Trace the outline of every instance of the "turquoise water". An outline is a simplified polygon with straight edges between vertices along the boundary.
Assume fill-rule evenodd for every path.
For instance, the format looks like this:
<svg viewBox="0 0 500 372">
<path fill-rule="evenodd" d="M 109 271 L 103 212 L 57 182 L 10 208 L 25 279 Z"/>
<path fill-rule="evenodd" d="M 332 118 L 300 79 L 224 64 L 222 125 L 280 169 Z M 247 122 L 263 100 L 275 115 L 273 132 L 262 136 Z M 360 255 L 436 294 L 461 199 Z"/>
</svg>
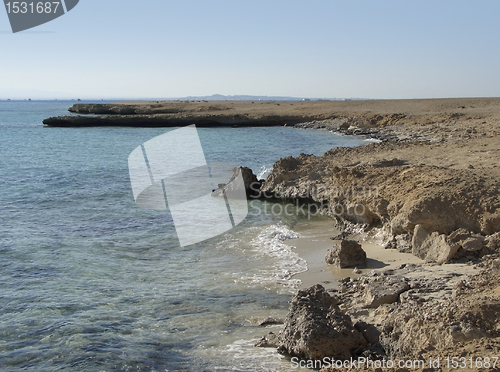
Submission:
<svg viewBox="0 0 500 372">
<path fill-rule="evenodd" d="M 305 263 L 282 240 L 295 235 L 291 229 L 299 218 L 275 215 L 251 215 L 239 226 L 225 234 L 201 243 L 180 248 L 169 212 L 140 209 L 135 205 L 130 185 L 127 161 L 130 152 L 146 141 L 166 132 L 166 128 L 44 128 L 40 122 L 46 117 L 67 114 L 67 108 L 75 102 L 6 102 L 0 103 L 0 206 L 0 369 L 34 371 L 113 371 L 117 370 L 152 371 L 238 371 L 287 370 L 290 364 L 273 350 L 252 347 L 256 340 L 273 329 L 262 329 L 257 324 L 268 317 L 284 317 L 296 283 L 290 275 L 305 269 Z M 319 131 L 277 127 L 273 128 L 202 128 L 198 130 L 207 160 L 238 163 L 264 175 L 279 157 L 304 153 L 320 154 L 335 146 L 354 146 L 362 144 L 362 140 Z"/>
</svg>

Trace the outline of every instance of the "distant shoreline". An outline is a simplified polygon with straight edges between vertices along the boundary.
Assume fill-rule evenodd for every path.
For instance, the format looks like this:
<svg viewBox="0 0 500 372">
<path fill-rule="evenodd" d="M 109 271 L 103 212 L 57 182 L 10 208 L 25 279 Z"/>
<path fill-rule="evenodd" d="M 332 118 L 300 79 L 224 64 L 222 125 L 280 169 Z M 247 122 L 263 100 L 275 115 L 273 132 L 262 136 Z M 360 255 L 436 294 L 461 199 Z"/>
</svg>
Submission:
<svg viewBox="0 0 500 372">
<path fill-rule="evenodd" d="M 424 121 L 443 120 L 442 115 L 461 117 L 472 115 L 486 118 L 493 107 L 500 108 L 500 98 L 455 98 L 451 99 L 382 100 L 322 101 L 143 101 L 108 103 L 82 103 L 74 105 L 68 110 L 76 115 L 53 117 L 43 120 L 44 125 L 52 127 L 84 127 L 107 126 L 156 127 L 174 127 L 194 124 L 206 127 L 227 126 L 231 127 L 246 126 L 290 126 L 317 121 L 333 120 L 338 122 L 327 126 L 333 130 L 345 131 L 352 126 L 369 132 L 391 125 L 406 125 Z"/>
</svg>

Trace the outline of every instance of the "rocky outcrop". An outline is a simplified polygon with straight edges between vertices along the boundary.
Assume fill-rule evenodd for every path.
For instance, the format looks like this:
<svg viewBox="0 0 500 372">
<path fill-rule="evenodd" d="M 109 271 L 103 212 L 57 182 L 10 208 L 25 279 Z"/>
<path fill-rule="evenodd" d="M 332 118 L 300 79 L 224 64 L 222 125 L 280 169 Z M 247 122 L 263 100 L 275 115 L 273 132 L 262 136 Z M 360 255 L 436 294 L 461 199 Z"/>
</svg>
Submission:
<svg viewBox="0 0 500 372">
<path fill-rule="evenodd" d="M 401 305 L 395 308 L 393 312 L 384 319 L 381 329 L 380 341 L 388 355 L 401 358 L 426 353 L 443 356 L 472 354 L 479 349 L 485 352 L 491 347 L 484 347 L 490 339 L 498 345 L 500 310 L 500 304 L 495 294 L 498 290 L 498 260 L 483 263 L 484 270 L 477 274 L 466 277 L 461 273 L 457 273 L 458 278 L 453 278 L 452 283 L 444 283 L 442 278 L 437 278 L 436 285 L 421 288 L 421 292 L 435 290 L 436 292 L 432 301 L 425 301 L 419 300 L 418 296 L 407 295 Z M 447 292 L 446 288 L 453 288 L 451 292 Z"/>
<path fill-rule="evenodd" d="M 349 317 L 338 308 L 339 301 L 326 292 L 324 288 L 319 284 L 298 292 L 292 299 L 288 315 L 285 320 L 285 324 L 279 335 L 279 352 L 310 360 L 319 360 L 325 358 L 332 358 L 343 360 L 349 359 L 357 349 L 368 344 L 360 331 L 355 328 Z"/>
<path fill-rule="evenodd" d="M 262 186 L 263 194 L 284 200 L 318 205 L 324 213 L 334 217 L 341 232 L 337 238 L 367 239 L 386 247 L 412 253 L 425 260 L 425 264 L 403 264 L 399 268 L 370 273 L 356 279 L 344 278 L 338 295 L 341 301 L 339 307 L 351 320 L 372 346 L 359 348 L 356 353 L 364 356 L 384 348 L 375 358 L 386 357 L 396 360 L 450 358 L 460 356 L 474 360 L 479 349 L 483 357 L 495 357 L 500 347 L 500 303 L 499 299 L 500 261 L 497 254 L 500 249 L 500 170 L 498 166 L 500 111 L 495 110 L 495 119 L 477 122 L 477 116 L 454 112 L 451 108 L 439 121 L 432 112 L 419 119 L 407 112 L 403 114 L 382 115 L 372 112 L 356 117 L 339 116 L 328 120 L 299 124 L 305 128 L 329 129 L 333 128 L 347 134 L 369 135 L 387 142 L 355 148 L 340 148 L 331 150 L 319 157 L 306 154 L 280 159 Z M 286 335 L 291 340 L 298 335 L 289 331 Z M 454 260 L 453 265 L 439 265 L 450 261 Z"/>
<path fill-rule="evenodd" d="M 250 168 L 246 167 L 237 167 L 233 169 L 233 175 L 227 183 L 223 184 L 219 184 L 217 189 L 212 192 L 212 196 L 217 197 L 222 197 L 226 194 L 227 195 L 238 195 L 240 190 L 245 190 L 246 197 L 250 199 L 256 197 L 259 193 L 259 191 L 262 181 L 258 180 L 256 176 Z M 241 181 L 240 174 L 244 183 L 239 182 Z"/>
<path fill-rule="evenodd" d="M 472 252 L 478 252 L 482 250 L 486 241 L 485 237 L 479 234 L 475 234 L 465 229 L 458 229 L 449 235 L 448 240 L 459 247 L 465 252 L 471 253 Z"/>
<path fill-rule="evenodd" d="M 500 249 L 500 233 L 496 233 L 487 237 L 484 242 L 484 246 L 488 249 L 489 253 L 498 252 Z"/>
<path fill-rule="evenodd" d="M 89 127 L 112 126 L 139 127 L 174 127 L 185 126 L 195 124 L 200 127 L 205 126 L 222 126 L 222 123 L 205 118 L 201 119 L 193 120 L 189 118 L 177 118 L 162 114 L 156 115 L 119 115 L 73 116 L 69 116 L 51 117 L 43 120 L 43 124 L 50 127 Z M 233 124 L 223 124 L 231 126 Z"/>
<path fill-rule="evenodd" d="M 321 118 L 327 118 L 333 114 L 320 115 L 313 108 L 317 103 L 288 102 L 281 104 L 262 102 L 255 104 L 251 102 L 225 102 L 163 101 L 145 102 L 135 103 L 83 104 L 75 104 L 68 111 L 80 115 L 53 117 L 43 120 L 44 125 L 54 127 L 85 127 L 108 126 L 155 127 L 170 127 L 185 126 L 194 124 L 200 127 L 267 126 L 274 126 L 293 125 L 300 122 Z M 297 111 L 292 109 L 303 106 L 305 111 Z"/>
<path fill-rule="evenodd" d="M 354 267 L 366 264 L 366 252 L 364 251 L 359 243 L 353 240 L 342 240 L 335 244 L 332 249 L 328 250 L 325 259 L 326 263 L 329 264 L 338 266 L 341 268 Z"/>
<path fill-rule="evenodd" d="M 73 113 L 87 115 L 91 114 L 94 115 L 143 115 L 166 114 L 180 113 L 183 110 L 179 107 L 171 106 L 166 106 L 158 103 L 144 104 L 109 103 L 107 104 L 76 104 L 69 108 L 68 111 Z"/>
<path fill-rule="evenodd" d="M 300 120 L 300 117 L 288 116 L 261 116 L 254 118 L 235 115 L 200 115 L 194 116 L 190 115 L 170 114 L 135 114 L 133 115 L 119 115 L 69 116 L 51 117 L 43 120 L 43 124 L 50 127 L 88 127 L 111 126 L 140 127 L 181 127 L 195 124 L 198 127 L 233 127 L 282 126 L 288 123 L 293 123 Z"/>
<path fill-rule="evenodd" d="M 342 148 L 332 149 L 320 157 L 303 154 L 295 158 L 289 157 L 281 159 L 276 163 L 262 187 L 265 194 L 286 200 L 297 199 L 305 203 L 317 203 L 322 211 L 337 220 L 339 229 L 354 231 L 371 231 L 376 243 L 405 252 L 411 252 L 428 261 L 442 263 L 452 258 L 458 247 L 447 241 L 446 236 L 461 227 L 475 234 L 488 235 L 494 233 L 496 228 L 496 218 L 500 217 L 500 191 L 494 177 L 490 178 L 469 170 L 448 168 L 421 164 L 410 164 L 408 160 L 397 158 L 380 158 L 384 153 L 406 152 L 410 154 L 414 151 L 421 156 L 433 149 L 431 144 L 413 143 L 409 144 L 393 143 L 381 143 L 355 148 Z M 479 249 L 479 243 L 470 241 L 464 250 Z M 425 238 L 413 239 L 417 224 Z"/>
<path fill-rule="evenodd" d="M 500 99 L 476 99 L 423 100 L 312 101 L 210 101 L 200 100 L 148 101 L 82 104 L 74 104 L 68 111 L 81 115 L 104 116 L 114 116 L 125 125 L 140 126 L 174 126 L 173 122 L 202 125 L 251 125 L 283 125 L 336 131 L 349 135 L 361 135 L 386 141 L 409 142 L 413 141 L 434 142 L 458 138 L 469 139 L 483 135 L 482 123 L 491 117 L 500 104 Z M 59 126 L 84 125 L 82 119 L 48 120 L 47 125 Z M 118 125 L 116 120 L 95 120 L 87 122 L 89 126 L 104 125 Z M 157 115 L 164 116 L 161 120 L 151 119 Z M 453 132 L 447 127 L 454 123 Z M 136 117 L 130 120 L 126 116 Z M 437 129 L 443 129 L 439 134 Z"/>
<path fill-rule="evenodd" d="M 479 350 L 495 353 L 500 342 L 500 301 L 497 296 L 500 280 L 500 260 L 496 254 L 483 257 L 476 265 L 461 264 L 447 265 L 423 264 L 402 265 L 398 268 L 377 272 L 373 271 L 356 279 L 343 279 L 339 293 L 340 303 L 339 307 L 349 316 L 372 346 L 382 347 L 384 356 L 391 359 L 405 359 L 416 357 L 420 359 L 426 354 L 443 358 L 455 355 L 472 355 Z"/>
</svg>

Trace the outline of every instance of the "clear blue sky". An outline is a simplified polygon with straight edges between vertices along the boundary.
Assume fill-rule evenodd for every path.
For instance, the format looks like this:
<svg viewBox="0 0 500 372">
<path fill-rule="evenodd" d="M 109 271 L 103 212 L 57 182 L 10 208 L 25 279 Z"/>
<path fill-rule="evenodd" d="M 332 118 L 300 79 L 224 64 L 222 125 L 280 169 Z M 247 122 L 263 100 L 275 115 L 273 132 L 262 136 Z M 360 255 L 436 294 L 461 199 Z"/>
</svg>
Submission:
<svg viewBox="0 0 500 372">
<path fill-rule="evenodd" d="M 265 0 L 177 0 L 80 0 L 79 4 L 69 13 L 51 22 L 28 31 L 12 34 L 5 9 L 0 9 L 0 98 L 18 94 L 48 95 L 57 98 L 158 98 L 197 95 L 226 94 L 275 95 L 305 97 L 421 98 L 446 97 L 500 96 L 500 1 L 424 0 L 342 0 Z"/>
</svg>

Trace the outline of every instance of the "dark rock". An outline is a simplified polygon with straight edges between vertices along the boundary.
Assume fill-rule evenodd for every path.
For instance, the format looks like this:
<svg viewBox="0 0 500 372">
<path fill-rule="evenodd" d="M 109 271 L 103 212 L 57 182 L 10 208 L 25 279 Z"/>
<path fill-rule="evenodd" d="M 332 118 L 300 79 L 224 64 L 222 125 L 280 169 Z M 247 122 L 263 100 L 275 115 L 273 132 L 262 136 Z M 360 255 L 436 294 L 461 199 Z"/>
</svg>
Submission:
<svg viewBox="0 0 500 372">
<path fill-rule="evenodd" d="M 339 130 L 346 130 L 350 127 L 350 123 L 349 122 L 345 122 L 343 123 L 339 126 Z"/>
<path fill-rule="evenodd" d="M 223 197 L 225 193 L 229 193 L 234 195 L 243 187 L 244 187 L 247 198 L 252 198 L 257 197 L 260 193 L 259 188 L 260 190 L 261 183 L 253 173 L 252 169 L 245 167 L 237 167 L 233 169 L 233 174 L 231 178 L 227 184 L 219 184 L 217 189 L 212 192 L 212 196 L 219 197 Z M 243 185 L 241 184 L 239 176 L 241 173 L 243 180 Z"/>
<path fill-rule="evenodd" d="M 346 236 L 347 235 L 343 232 L 342 232 L 337 235 L 329 238 L 331 239 L 329 240 L 341 240 L 345 238 Z"/>
<path fill-rule="evenodd" d="M 332 358 L 346 360 L 353 356 L 353 352 L 361 347 L 366 346 L 367 342 L 361 333 L 354 326 L 349 316 L 343 313 L 337 305 L 338 300 L 328 294 L 321 285 L 318 284 L 307 289 L 299 291 L 296 296 L 292 299 L 289 312 L 285 320 L 285 325 L 279 335 L 279 352 L 299 357 L 304 359 L 317 360 L 325 358 Z"/>
<path fill-rule="evenodd" d="M 391 159 L 393 160 L 381 159 L 383 160 L 377 160 L 370 163 L 375 167 L 388 167 L 404 165 L 406 162 L 406 161 L 395 158 Z"/>
<path fill-rule="evenodd" d="M 374 325 L 365 323 L 365 322 L 356 322 L 355 327 L 356 329 L 361 332 L 370 345 L 374 345 L 378 343 L 379 341 L 379 337 L 381 333 Z"/>
<path fill-rule="evenodd" d="M 359 268 L 355 267 L 353 270 L 353 274 L 357 274 L 358 275 L 362 273 L 362 272 Z"/>
<path fill-rule="evenodd" d="M 358 242 L 351 240 L 343 240 L 336 244 L 335 244 L 333 248 L 327 251 L 325 259 L 328 264 L 336 265 L 342 268 L 353 266 L 362 265 L 366 264 L 366 253 Z"/>
</svg>

